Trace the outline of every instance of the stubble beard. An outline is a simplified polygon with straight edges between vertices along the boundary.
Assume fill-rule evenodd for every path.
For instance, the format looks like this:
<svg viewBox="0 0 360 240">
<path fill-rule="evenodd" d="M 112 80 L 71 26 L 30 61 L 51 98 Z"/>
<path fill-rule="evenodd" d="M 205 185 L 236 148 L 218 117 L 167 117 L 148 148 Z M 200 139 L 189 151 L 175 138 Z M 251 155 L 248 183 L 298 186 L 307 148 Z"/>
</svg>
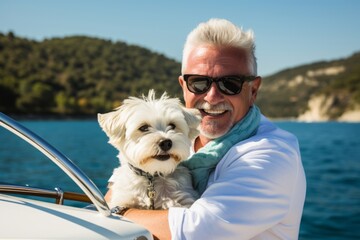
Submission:
<svg viewBox="0 0 360 240">
<path fill-rule="evenodd" d="M 225 126 L 215 120 L 211 120 L 213 121 L 202 122 L 200 128 L 200 134 L 208 139 L 212 140 L 217 138 L 221 137 L 227 133 L 231 128 L 232 127 L 230 123 L 229 123 Z"/>
<path fill-rule="evenodd" d="M 232 125 L 232 123 L 228 122 L 224 122 L 223 120 L 219 119 L 206 119 L 206 117 L 202 119 L 200 126 L 200 134 L 208 139 L 212 140 L 220 137 L 224 135 L 231 129 Z M 225 103 L 223 103 L 216 105 L 211 105 L 208 103 L 203 101 L 199 101 L 194 107 L 200 110 L 202 109 L 208 111 L 224 111 L 226 110 L 232 112 L 232 108 L 229 104 Z"/>
</svg>

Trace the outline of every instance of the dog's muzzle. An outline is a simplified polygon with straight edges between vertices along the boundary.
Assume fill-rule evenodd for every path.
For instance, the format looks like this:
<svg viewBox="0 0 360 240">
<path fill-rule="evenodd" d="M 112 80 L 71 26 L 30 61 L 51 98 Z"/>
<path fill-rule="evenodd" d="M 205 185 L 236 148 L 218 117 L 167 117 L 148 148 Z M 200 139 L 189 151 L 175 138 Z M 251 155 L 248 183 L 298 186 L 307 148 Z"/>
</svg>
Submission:
<svg viewBox="0 0 360 240">
<path fill-rule="evenodd" d="M 159 144 L 160 149 L 165 153 L 157 155 L 154 158 L 161 161 L 165 161 L 169 159 L 171 157 L 170 154 L 166 153 L 167 151 L 171 149 L 172 145 L 172 141 L 169 139 L 164 139 L 166 140 L 162 140 Z"/>
<path fill-rule="evenodd" d="M 171 149 L 172 145 L 172 141 L 170 139 L 166 139 L 162 141 L 159 143 L 159 145 L 160 149 L 166 152 L 167 151 Z"/>
</svg>

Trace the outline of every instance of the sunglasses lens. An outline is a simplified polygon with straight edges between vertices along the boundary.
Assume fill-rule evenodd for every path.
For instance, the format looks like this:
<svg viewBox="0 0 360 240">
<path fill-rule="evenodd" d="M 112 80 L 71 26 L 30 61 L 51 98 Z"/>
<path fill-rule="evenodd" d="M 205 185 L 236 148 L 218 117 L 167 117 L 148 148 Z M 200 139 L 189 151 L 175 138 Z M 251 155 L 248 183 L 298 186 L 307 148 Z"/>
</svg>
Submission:
<svg viewBox="0 0 360 240">
<path fill-rule="evenodd" d="M 210 86 L 210 81 L 208 78 L 200 76 L 192 76 L 187 79 L 187 82 L 188 88 L 191 92 L 196 93 L 202 93 L 207 92 Z"/>
<path fill-rule="evenodd" d="M 243 83 L 246 81 L 251 81 L 256 78 L 252 76 L 226 76 L 218 78 L 212 78 L 207 76 L 186 74 L 185 73 L 184 77 L 189 91 L 196 94 L 202 94 L 207 92 L 210 88 L 212 83 L 215 82 L 218 88 L 223 94 L 228 95 L 235 95 L 240 93 L 242 89 Z"/>
<path fill-rule="evenodd" d="M 232 77 L 224 77 L 218 82 L 218 86 L 221 91 L 225 94 L 230 95 L 234 95 L 240 93 L 240 92 L 242 88 L 243 82 L 241 79 Z"/>
</svg>

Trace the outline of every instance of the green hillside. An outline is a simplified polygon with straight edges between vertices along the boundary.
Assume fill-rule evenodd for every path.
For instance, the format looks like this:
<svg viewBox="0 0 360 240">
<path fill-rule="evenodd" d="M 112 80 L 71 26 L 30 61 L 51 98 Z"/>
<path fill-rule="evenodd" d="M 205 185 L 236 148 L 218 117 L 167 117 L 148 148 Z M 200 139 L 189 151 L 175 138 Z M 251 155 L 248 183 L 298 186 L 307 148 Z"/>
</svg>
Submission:
<svg viewBox="0 0 360 240">
<path fill-rule="evenodd" d="M 106 112 L 120 105 L 123 99 L 129 96 L 138 96 L 152 88 L 161 93 L 166 91 L 172 96 L 182 97 L 181 90 L 177 79 L 180 72 L 180 63 L 165 56 L 141 47 L 118 42 L 82 36 L 47 39 L 43 41 L 35 41 L 18 37 L 10 32 L 6 34 L 0 33 L 0 111 L 8 114 L 70 116 L 82 116 L 87 115 L 94 116 L 99 112 Z M 335 119 L 343 113 L 360 105 L 360 51 L 347 58 L 331 61 L 313 63 L 285 70 L 270 76 L 264 76 L 257 102 L 265 115 L 274 118 L 295 118 L 307 110 L 309 100 L 314 96 L 323 95 L 332 99 L 328 113 L 331 119 Z"/>
<path fill-rule="evenodd" d="M 159 94 L 166 90 L 172 96 L 178 95 L 182 92 L 177 80 L 180 70 L 180 63 L 148 50 L 137 46 L 129 45 L 123 42 L 115 42 L 99 39 L 80 36 L 50 39 L 39 42 L 17 37 L 11 32 L 7 34 L 0 34 L 0 110 L 6 113 L 29 114 L 81 115 L 107 111 L 119 105 L 123 99 L 131 95 L 137 96 L 151 88 L 157 90 Z"/>
<path fill-rule="evenodd" d="M 330 108 L 328 112 L 330 119 L 335 119 L 343 113 L 353 109 L 360 105 L 360 51 L 347 58 L 331 61 L 314 63 L 284 70 L 273 75 L 264 77 L 260 91 L 257 100 L 257 104 L 261 106 L 262 112 L 266 115 L 275 118 L 289 118 L 296 117 L 305 112 L 308 108 L 308 103 L 311 98 L 316 96 L 323 95 L 332 100 Z"/>
</svg>

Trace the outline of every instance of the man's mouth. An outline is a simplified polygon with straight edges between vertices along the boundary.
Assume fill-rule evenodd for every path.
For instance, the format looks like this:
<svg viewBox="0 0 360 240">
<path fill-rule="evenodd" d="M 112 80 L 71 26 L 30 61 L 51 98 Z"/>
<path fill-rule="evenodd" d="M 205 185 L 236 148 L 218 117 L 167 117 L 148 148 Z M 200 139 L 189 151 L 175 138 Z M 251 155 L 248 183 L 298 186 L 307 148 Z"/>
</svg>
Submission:
<svg viewBox="0 0 360 240">
<path fill-rule="evenodd" d="M 201 112 L 207 115 L 212 116 L 219 116 L 224 114 L 229 111 L 227 110 L 217 110 L 203 109 L 199 109 Z"/>
<path fill-rule="evenodd" d="M 225 103 L 215 104 L 217 105 L 211 105 L 207 102 L 197 102 L 199 103 L 195 104 L 195 108 L 199 109 L 203 116 L 220 117 L 225 114 L 232 110 L 232 108 L 229 104 Z"/>
</svg>

